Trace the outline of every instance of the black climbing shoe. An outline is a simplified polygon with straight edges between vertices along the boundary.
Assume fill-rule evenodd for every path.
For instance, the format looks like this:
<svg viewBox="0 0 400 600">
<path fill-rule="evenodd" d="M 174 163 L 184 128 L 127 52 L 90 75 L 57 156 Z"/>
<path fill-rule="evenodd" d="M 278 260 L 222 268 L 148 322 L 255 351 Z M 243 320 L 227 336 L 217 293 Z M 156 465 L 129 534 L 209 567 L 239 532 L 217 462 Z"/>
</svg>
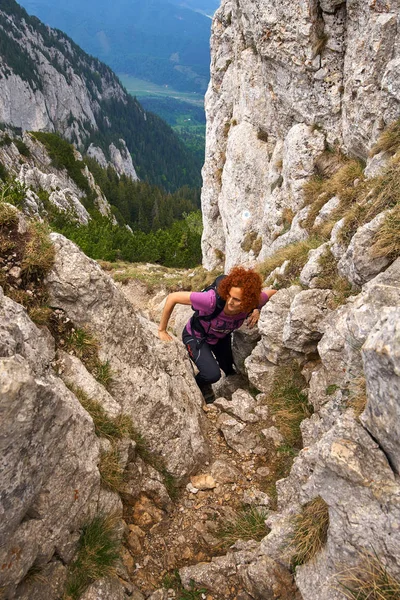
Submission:
<svg viewBox="0 0 400 600">
<path fill-rule="evenodd" d="M 215 400 L 215 395 L 212 389 L 212 385 L 205 385 L 200 388 L 205 402 L 207 404 L 212 404 Z"/>
</svg>

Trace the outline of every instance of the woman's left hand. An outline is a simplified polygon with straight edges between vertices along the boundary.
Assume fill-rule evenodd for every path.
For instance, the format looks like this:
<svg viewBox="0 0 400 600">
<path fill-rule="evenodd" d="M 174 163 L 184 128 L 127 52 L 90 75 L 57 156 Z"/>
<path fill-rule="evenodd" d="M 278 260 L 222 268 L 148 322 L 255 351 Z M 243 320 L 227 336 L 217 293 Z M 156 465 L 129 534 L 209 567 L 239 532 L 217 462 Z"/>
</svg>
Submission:
<svg viewBox="0 0 400 600">
<path fill-rule="evenodd" d="M 259 309 L 254 309 L 250 315 L 249 316 L 247 322 L 248 327 L 252 328 L 253 327 L 257 324 L 258 321 L 260 316 L 260 312 Z"/>
</svg>

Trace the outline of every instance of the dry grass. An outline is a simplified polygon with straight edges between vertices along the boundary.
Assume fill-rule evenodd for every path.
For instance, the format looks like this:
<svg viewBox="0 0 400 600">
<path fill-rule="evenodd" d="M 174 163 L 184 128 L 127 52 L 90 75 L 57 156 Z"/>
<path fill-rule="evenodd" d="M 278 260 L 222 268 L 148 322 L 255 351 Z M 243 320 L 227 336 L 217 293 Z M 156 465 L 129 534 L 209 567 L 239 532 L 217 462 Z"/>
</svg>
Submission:
<svg viewBox="0 0 400 600">
<path fill-rule="evenodd" d="M 34 277 L 39 279 L 45 276 L 54 263 L 55 254 L 54 247 L 49 237 L 50 230 L 46 224 L 34 221 L 29 227 L 29 237 L 24 250 L 24 256 L 21 265 L 23 277 L 26 279 Z"/>
<path fill-rule="evenodd" d="M 106 488 L 118 493 L 121 489 L 123 481 L 123 470 L 121 466 L 119 452 L 115 447 L 108 451 L 102 451 L 100 454 L 99 470 L 102 484 Z"/>
<path fill-rule="evenodd" d="M 216 533 L 217 537 L 222 540 L 222 547 L 229 547 L 238 540 L 254 540 L 259 541 L 269 533 L 265 523 L 267 515 L 266 511 L 261 510 L 254 507 L 247 507 L 236 513 L 235 517 L 229 520 L 221 522 L 220 526 Z"/>
<path fill-rule="evenodd" d="M 245 235 L 241 243 L 241 247 L 244 252 L 249 252 L 252 248 L 253 243 L 256 241 L 258 234 L 254 231 L 248 231 Z"/>
<path fill-rule="evenodd" d="M 328 40 L 328 36 L 325 32 L 321 32 L 314 43 L 313 48 L 313 53 L 314 57 L 322 53 L 326 46 Z"/>
<path fill-rule="evenodd" d="M 247 232 L 241 244 L 241 248 L 246 252 L 253 251 L 256 256 L 260 253 L 262 246 L 262 238 L 258 236 L 257 232 L 251 231 Z"/>
<path fill-rule="evenodd" d="M 287 259 L 291 263 L 286 267 L 284 275 L 277 277 L 277 287 L 285 287 L 291 285 L 296 278 L 298 277 L 308 258 L 309 251 L 318 247 L 323 242 L 318 238 L 310 238 L 310 239 L 292 244 L 280 249 L 272 256 L 268 258 L 257 266 L 257 270 L 265 280 L 274 269 L 281 266 Z"/>
<path fill-rule="evenodd" d="M 0 202 L 0 228 L 7 226 L 7 227 L 18 224 L 18 212 L 16 208 L 12 205 Z"/>
<path fill-rule="evenodd" d="M 327 504 L 319 496 L 303 506 L 302 512 L 293 519 L 294 531 L 292 541 L 295 551 L 293 561 L 296 566 L 309 562 L 323 547 L 326 543 L 329 524 L 329 513 Z"/>
<path fill-rule="evenodd" d="M 302 420 L 311 416 L 313 408 L 309 405 L 307 397 L 301 390 L 305 388 L 306 384 L 297 365 L 282 367 L 275 379 L 273 388 L 268 401 L 268 405 L 271 411 L 274 423 L 285 439 L 285 442 L 291 447 L 300 449 L 302 446 L 302 440 L 300 428 L 300 424 Z"/>
<path fill-rule="evenodd" d="M 290 228 L 295 215 L 295 212 L 290 208 L 287 207 L 283 209 L 282 214 L 282 221 L 284 228 L 285 231 L 288 231 Z"/>
<path fill-rule="evenodd" d="M 221 275 L 221 270 L 219 269 L 211 271 L 208 271 L 202 267 L 198 267 L 190 272 L 190 277 L 188 273 L 183 279 L 182 282 L 182 289 L 189 291 L 197 291 L 203 289 L 212 283 L 218 275 Z"/>
<path fill-rule="evenodd" d="M 334 212 L 335 219 L 340 219 L 349 207 L 353 204 L 358 202 L 359 198 L 363 197 L 365 188 L 364 183 L 363 164 L 356 160 L 348 160 L 344 163 L 344 159 L 341 155 L 336 159 L 336 167 L 340 162 L 343 165 L 329 178 L 317 174 L 306 183 L 303 188 L 304 196 L 304 204 L 310 206 L 308 216 L 303 222 L 303 226 L 311 232 L 316 217 L 326 202 L 331 198 L 335 196 L 339 198 L 340 202 L 339 206 Z M 353 184 L 358 179 L 358 185 Z"/>
<path fill-rule="evenodd" d="M 349 207 L 344 213 L 344 225 L 339 234 L 339 238 L 348 243 L 351 238 L 359 227 L 364 224 L 369 222 L 382 212 L 389 209 L 394 209 L 394 215 L 396 216 L 400 202 L 400 158 L 393 158 L 383 173 L 379 176 L 366 182 L 361 188 L 363 192 L 363 196 L 358 199 L 358 202 Z M 392 229 L 386 225 L 386 235 Z M 380 234 L 378 233 L 375 240 L 378 241 Z M 394 235 L 389 235 L 392 239 Z M 395 230 L 394 237 L 396 237 L 396 232 Z M 388 238 L 386 238 L 386 243 L 388 242 Z"/>
<path fill-rule="evenodd" d="M 400 204 L 386 214 L 384 221 L 376 235 L 374 241 L 371 251 L 372 256 L 377 257 L 387 257 L 391 260 L 395 260 L 400 254 Z"/>
<path fill-rule="evenodd" d="M 391 154 L 395 154 L 400 147 L 400 119 L 391 124 L 381 135 L 377 142 L 371 150 L 370 155 L 373 156 L 383 151 Z"/>
<path fill-rule="evenodd" d="M 351 381 L 349 385 L 349 393 L 348 406 L 353 409 L 356 416 L 360 416 L 365 409 L 367 401 L 366 380 L 364 375 L 360 375 Z"/>
<path fill-rule="evenodd" d="M 37 325 L 46 325 L 48 324 L 52 314 L 52 309 L 46 306 L 34 306 L 30 308 L 28 306 L 28 313 L 32 321 Z"/>
<path fill-rule="evenodd" d="M 320 289 L 331 289 L 334 293 L 334 298 L 332 302 L 332 308 L 336 308 L 344 303 L 350 295 L 358 292 L 359 290 L 353 287 L 346 278 L 340 276 L 337 270 L 337 264 L 335 259 L 331 252 L 330 248 L 326 248 L 323 254 L 319 258 L 319 263 L 321 267 L 321 271 L 319 275 L 315 280 L 316 287 Z"/>
<path fill-rule="evenodd" d="M 345 568 L 336 576 L 340 586 L 339 590 L 347 598 L 351 600 L 399 600 L 400 596 L 400 581 L 392 576 L 384 565 L 380 561 L 376 555 L 365 552 L 360 555 L 359 564 L 355 567 L 349 568 Z"/>
</svg>

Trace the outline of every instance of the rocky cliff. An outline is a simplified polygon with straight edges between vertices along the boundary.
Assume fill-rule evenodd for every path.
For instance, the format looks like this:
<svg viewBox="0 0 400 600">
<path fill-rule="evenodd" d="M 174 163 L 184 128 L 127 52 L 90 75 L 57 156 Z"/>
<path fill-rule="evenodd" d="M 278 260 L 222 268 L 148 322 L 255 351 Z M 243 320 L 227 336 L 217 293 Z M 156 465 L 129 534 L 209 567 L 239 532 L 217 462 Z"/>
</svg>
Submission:
<svg viewBox="0 0 400 600">
<path fill-rule="evenodd" d="M 244 364 L 251 383 L 267 396 L 272 410 L 277 377 L 300 366 L 306 381 L 304 389 L 315 413 L 301 421 L 303 446 L 288 477 L 277 482 L 277 511 L 266 520 L 272 532 L 254 547 L 235 545 L 223 560 L 181 571 L 186 583 L 192 577 L 199 586 L 213 580 L 232 569 L 246 591 L 246 598 L 296 598 L 281 572 L 292 573 L 303 600 L 334 600 L 365 597 L 399 595 L 400 561 L 398 533 L 399 481 L 397 426 L 399 414 L 399 193 L 399 96 L 397 88 L 399 2 L 316 1 L 281 3 L 266 1 L 223 1 L 213 21 L 211 82 L 206 97 L 207 141 L 202 200 L 204 218 L 203 259 L 205 267 L 227 269 L 239 263 L 257 266 L 269 283 L 281 289 L 263 309 L 259 324 L 261 339 Z M 325 522 L 321 545 L 308 554 L 303 548 L 319 535 L 311 523 Z M 287 451 L 288 430 L 279 426 L 283 415 L 278 411 L 275 418 L 282 435 L 280 453 Z M 293 407 L 285 408 L 287 421 Z"/>
<path fill-rule="evenodd" d="M 303 185 L 315 171 L 316 163 L 327 148 L 338 149 L 347 155 L 367 160 L 370 149 L 384 128 L 399 117 L 400 109 L 397 81 L 399 60 L 398 45 L 399 3 L 395 0 L 366 2 L 362 1 L 310 0 L 303 2 L 241 1 L 223 1 L 213 21 L 211 79 L 206 98 L 207 126 L 207 142 L 202 201 L 205 225 L 203 240 L 204 263 L 209 269 L 221 263 L 221 254 L 226 255 L 225 266 L 254 261 L 269 255 L 286 240 L 279 239 L 285 228 L 285 211 L 297 212 L 304 204 Z M 285 237 L 298 238 L 303 234 L 297 231 Z"/>
<path fill-rule="evenodd" d="M 201 398 L 182 347 L 173 346 L 167 355 L 152 325 L 134 309 L 99 266 L 62 235 L 51 234 L 55 255 L 49 254 L 24 217 L 12 206 L 2 203 L 0 233 L 2 252 L 2 284 L 12 297 L 29 299 L 37 296 L 45 271 L 39 265 L 47 254 L 47 284 L 49 309 L 45 321 L 34 318 L 48 327 L 34 325 L 25 308 L 0 292 L 0 316 L 1 498 L 0 588 L 4 598 L 60 598 L 70 578 L 73 582 L 77 575 L 67 569 L 79 548 L 80 533 L 99 517 L 114 519 L 117 537 L 121 538 L 122 494 L 127 512 L 151 510 L 165 514 L 171 509 L 171 501 L 165 486 L 164 474 L 179 481 L 194 471 L 207 458 L 208 450 L 202 427 Z M 123 584 L 103 584 L 105 597 L 124 597 L 124 584 L 131 596 L 133 588 L 122 568 L 120 579 Z M 33 257 L 32 245 L 37 247 L 36 259 L 26 265 L 27 256 Z M 140 458 L 147 455 L 158 457 L 154 462 Z M 6 243 L 10 254 L 3 254 Z"/>
</svg>

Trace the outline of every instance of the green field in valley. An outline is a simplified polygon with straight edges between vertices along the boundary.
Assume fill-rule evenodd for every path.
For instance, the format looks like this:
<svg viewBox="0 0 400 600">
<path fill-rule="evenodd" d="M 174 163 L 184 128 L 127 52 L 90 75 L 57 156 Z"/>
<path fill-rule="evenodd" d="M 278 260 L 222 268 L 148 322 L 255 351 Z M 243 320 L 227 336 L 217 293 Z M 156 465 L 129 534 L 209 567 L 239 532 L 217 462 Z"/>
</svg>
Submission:
<svg viewBox="0 0 400 600">
<path fill-rule="evenodd" d="M 170 125 L 186 146 L 190 148 L 199 158 L 204 159 L 205 139 L 205 125 L 204 98 L 201 94 L 188 92 L 179 92 L 167 86 L 162 86 L 119 73 L 119 78 L 124 86 L 131 95 L 135 96 L 145 109 L 158 115 Z"/>
</svg>

